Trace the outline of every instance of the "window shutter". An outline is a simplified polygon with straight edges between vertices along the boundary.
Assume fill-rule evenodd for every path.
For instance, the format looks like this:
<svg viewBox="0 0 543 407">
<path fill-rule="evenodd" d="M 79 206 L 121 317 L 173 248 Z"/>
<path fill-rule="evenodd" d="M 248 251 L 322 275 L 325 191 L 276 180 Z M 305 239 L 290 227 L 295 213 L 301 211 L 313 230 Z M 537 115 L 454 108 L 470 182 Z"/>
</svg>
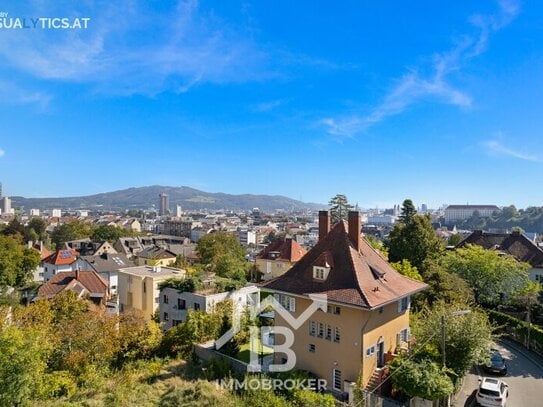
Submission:
<svg viewBox="0 0 543 407">
<path fill-rule="evenodd" d="M 293 297 L 289 297 L 289 311 L 294 312 L 295 312 L 295 298 Z"/>
</svg>

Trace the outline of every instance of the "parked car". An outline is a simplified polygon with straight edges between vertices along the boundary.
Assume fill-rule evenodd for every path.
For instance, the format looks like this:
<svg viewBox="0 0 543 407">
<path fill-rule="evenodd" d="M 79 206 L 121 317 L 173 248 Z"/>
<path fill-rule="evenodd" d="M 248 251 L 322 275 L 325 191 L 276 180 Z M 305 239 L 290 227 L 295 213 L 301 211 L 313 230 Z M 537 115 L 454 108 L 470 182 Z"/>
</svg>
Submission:
<svg viewBox="0 0 543 407">
<path fill-rule="evenodd" d="M 507 375 L 507 365 L 504 358 L 498 350 L 493 350 L 490 356 L 490 362 L 484 365 L 483 368 L 487 373 L 491 373 L 503 375 Z"/>
<path fill-rule="evenodd" d="M 476 394 L 476 401 L 478 405 L 485 407 L 505 407 L 509 393 L 508 386 L 506 383 L 499 379 L 495 378 L 483 378 L 479 379 L 480 383 L 479 388 Z"/>
</svg>

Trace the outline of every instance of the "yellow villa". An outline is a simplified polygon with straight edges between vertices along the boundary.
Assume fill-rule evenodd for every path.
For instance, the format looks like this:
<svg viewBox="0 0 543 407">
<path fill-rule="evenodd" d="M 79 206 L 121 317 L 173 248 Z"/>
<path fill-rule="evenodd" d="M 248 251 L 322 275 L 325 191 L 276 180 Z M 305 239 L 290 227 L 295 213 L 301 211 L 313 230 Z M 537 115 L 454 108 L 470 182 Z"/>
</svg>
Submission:
<svg viewBox="0 0 543 407">
<path fill-rule="evenodd" d="M 363 387 L 367 386 L 373 374 L 384 366 L 386 360 L 409 342 L 409 320 L 410 296 L 426 288 L 426 284 L 406 277 L 396 272 L 383 256 L 371 247 L 361 235 L 361 221 L 359 212 L 350 212 L 348 222 L 342 221 L 331 228 L 329 211 L 320 211 L 319 216 L 319 242 L 285 274 L 264 284 L 263 290 L 273 291 L 276 298 L 297 319 L 313 302 L 308 296 L 314 294 L 327 295 L 327 311 L 317 310 L 295 331 L 279 313 L 275 312 L 275 325 L 293 329 L 295 340 L 291 348 L 296 356 L 296 368 L 307 370 L 326 380 L 328 389 L 343 397 L 350 395 L 360 375 Z M 275 363 L 283 363 L 287 360 L 284 354 L 276 353 Z M 281 344 L 283 340 L 279 334 L 275 344 Z"/>
</svg>

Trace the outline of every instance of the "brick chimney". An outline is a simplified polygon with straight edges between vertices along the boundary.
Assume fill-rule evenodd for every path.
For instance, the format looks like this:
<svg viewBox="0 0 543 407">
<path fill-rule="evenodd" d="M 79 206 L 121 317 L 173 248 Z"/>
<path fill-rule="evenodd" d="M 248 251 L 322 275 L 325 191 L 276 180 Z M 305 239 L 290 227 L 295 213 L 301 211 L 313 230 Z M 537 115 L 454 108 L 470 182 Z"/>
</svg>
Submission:
<svg viewBox="0 0 543 407">
<path fill-rule="evenodd" d="M 360 251 L 361 247 L 361 219 L 359 211 L 349 211 L 348 216 L 348 234 L 350 239 L 354 246 L 357 251 Z"/>
<path fill-rule="evenodd" d="M 330 213 L 327 209 L 326 211 L 319 211 L 319 241 L 323 239 L 330 231 L 331 227 Z"/>
</svg>

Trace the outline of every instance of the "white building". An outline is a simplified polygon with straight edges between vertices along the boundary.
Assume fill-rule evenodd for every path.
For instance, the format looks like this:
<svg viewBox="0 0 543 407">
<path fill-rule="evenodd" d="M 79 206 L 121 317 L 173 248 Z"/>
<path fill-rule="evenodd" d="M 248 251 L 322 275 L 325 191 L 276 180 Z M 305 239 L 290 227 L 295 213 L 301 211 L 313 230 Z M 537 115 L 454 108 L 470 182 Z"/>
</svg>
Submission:
<svg viewBox="0 0 543 407">
<path fill-rule="evenodd" d="M 237 232 L 238 241 L 239 241 L 241 246 L 246 247 L 250 245 L 250 244 L 255 245 L 256 245 L 256 233 L 247 229 L 238 229 Z"/>
<path fill-rule="evenodd" d="M 52 209 L 51 212 L 51 216 L 54 217 L 60 217 L 62 216 L 62 212 L 61 209 Z"/>
<path fill-rule="evenodd" d="M 2 200 L 2 213 L 5 214 L 9 214 L 14 213 L 14 212 L 11 207 L 11 201 L 9 197 L 3 197 Z"/>
<path fill-rule="evenodd" d="M 489 217 L 495 212 L 501 210 L 495 205 L 450 205 L 445 209 L 445 213 L 444 215 L 446 223 L 452 223 L 452 222 L 465 220 L 471 218 L 476 211 L 481 217 Z"/>
<path fill-rule="evenodd" d="M 393 225 L 396 221 L 397 220 L 396 216 L 391 215 L 379 214 L 377 215 L 369 215 L 368 218 L 367 223 L 371 225 Z"/>
<path fill-rule="evenodd" d="M 30 209 L 30 216 L 40 216 L 40 210 L 38 209 Z"/>
<path fill-rule="evenodd" d="M 64 249 L 62 250 L 58 250 L 43 260 L 43 273 L 44 281 L 46 282 L 53 276 L 59 273 L 64 272 L 70 272 L 75 270 L 78 252 L 72 249 Z"/>
<path fill-rule="evenodd" d="M 166 287 L 161 290 L 159 304 L 161 326 L 165 331 L 185 320 L 189 310 L 200 311 L 210 313 L 215 309 L 215 305 L 226 300 L 232 300 L 235 314 L 240 315 L 249 305 L 258 304 L 260 301 L 260 291 L 258 287 L 253 285 L 240 288 L 239 290 L 212 294 L 203 292 L 201 293 L 183 292 L 171 287 Z"/>
</svg>

